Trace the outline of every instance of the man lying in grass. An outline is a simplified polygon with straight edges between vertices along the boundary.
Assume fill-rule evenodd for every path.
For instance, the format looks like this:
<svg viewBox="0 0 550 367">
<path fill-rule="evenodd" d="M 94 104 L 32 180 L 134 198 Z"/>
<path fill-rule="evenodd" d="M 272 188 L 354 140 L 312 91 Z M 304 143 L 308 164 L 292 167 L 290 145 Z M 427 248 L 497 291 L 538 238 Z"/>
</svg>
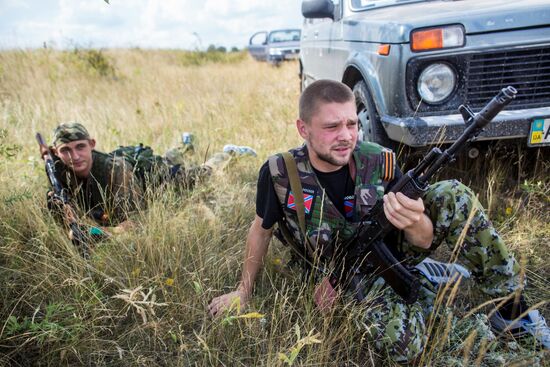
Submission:
<svg viewBox="0 0 550 367">
<path fill-rule="evenodd" d="M 290 151 L 295 162 L 298 174 L 294 176 L 281 153 L 270 157 L 260 170 L 257 188 L 256 216 L 248 234 L 243 268 L 240 283 L 235 291 L 215 298 L 210 302 L 209 311 L 212 316 L 219 315 L 238 298 L 241 306 L 247 304 L 273 234 L 284 234 L 283 241 L 293 243 L 306 258 L 305 265 L 319 263 L 328 268 L 340 243 L 353 235 L 362 217 L 369 212 L 378 199 L 382 199 L 386 218 L 397 228 L 385 241 L 392 249 L 399 261 L 413 267 L 443 243 L 452 248 L 461 242 L 459 260 L 472 274 L 480 290 L 491 298 L 510 296 L 490 320 L 494 330 L 514 329 L 516 333 L 532 335 L 546 348 L 550 348 L 550 332 L 543 318 L 537 310 L 529 310 L 522 297 L 515 303 L 513 295 L 522 288 L 518 264 L 491 223 L 471 190 L 457 181 L 444 181 L 433 184 L 422 199 L 413 200 L 400 193 L 387 193 L 402 173 L 396 165 L 394 152 L 373 143 L 357 142 L 358 124 L 354 94 L 348 87 L 339 82 L 320 80 L 307 87 L 301 95 L 299 106 L 298 132 L 305 141 L 304 145 Z M 420 296 L 416 302 L 408 305 L 382 277 L 372 276 L 372 267 L 367 263 L 349 270 L 353 275 L 349 286 L 339 286 L 344 293 L 365 305 L 364 322 L 373 332 L 375 346 L 398 362 L 412 361 L 421 353 L 427 340 L 426 321 L 433 307 L 435 292 L 433 284 L 421 277 Z M 340 292 L 333 287 L 333 279 L 323 278 L 315 293 L 316 304 L 323 310 L 332 307 Z M 305 225 L 299 218 L 290 176 L 297 177 L 301 184 L 304 197 L 303 210 Z M 458 239 L 466 231 L 463 243 Z"/>
<path fill-rule="evenodd" d="M 59 179 L 68 193 L 72 203 L 95 222 L 107 234 L 106 227 L 110 227 L 108 231 L 115 233 L 124 231 L 134 226 L 134 222 L 130 219 L 130 215 L 145 205 L 144 194 L 146 189 L 150 187 L 156 188 L 166 182 L 175 183 L 186 189 L 191 187 L 199 180 L 209 175 L 214 167 L 218 167 L 230 158 L 228 154 L 217 153 L 203 165 L 186 169 L 181 165 L 154 154 L 149 147 L 122 147 L 108 154 L 95 150 L 96 142 L 89 134 L 86 128 L 80 123 L 73 122 L 59 125 L 54 131 L 51 150 L 56 158 L 55 164 Z M 57 210 L 58 206 L 49 192 L 48 197 L 48 208 Z M 47 152 L 45 147 L 40 148 L 43 159 Z"/>
</svg>

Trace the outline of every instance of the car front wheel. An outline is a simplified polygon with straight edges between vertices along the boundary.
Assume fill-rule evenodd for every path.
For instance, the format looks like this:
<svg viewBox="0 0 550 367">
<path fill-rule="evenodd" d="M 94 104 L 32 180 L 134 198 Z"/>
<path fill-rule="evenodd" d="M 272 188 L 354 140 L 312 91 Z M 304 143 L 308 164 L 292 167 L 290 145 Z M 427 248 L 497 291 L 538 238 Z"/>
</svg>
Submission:
<svg viewBox="0 0 550 367">
<path fill-rule="evenodd" d="M 365 81 L 361 80 L 353 86 L 353 91 L 357 108 L 357 112 L 359 119 L 359 127 L 358 140 L 374 142 L 386 147 L 392 148 L 393 145 L 382 126 L 372 98 Z"/>
</svg>

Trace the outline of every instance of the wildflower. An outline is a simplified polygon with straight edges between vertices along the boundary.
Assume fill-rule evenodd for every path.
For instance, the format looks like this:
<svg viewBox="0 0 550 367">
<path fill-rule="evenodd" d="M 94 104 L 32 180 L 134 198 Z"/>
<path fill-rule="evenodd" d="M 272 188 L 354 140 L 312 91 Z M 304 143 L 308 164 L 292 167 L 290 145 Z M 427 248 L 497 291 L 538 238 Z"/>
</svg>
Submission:
<svg viewBox="0 0 550 367">
<path fill-rule="evenodd" d="M 174 284 L 174 279 L 172 278 L 167 278 L 165 282 L 166 285 L 169 286 L 173 286 Z"/>
<path fill-rule="evenodd" d="M 511 207 L 506 207 L 505 212 L 507 216 L 513 215 L 512 214 L 513 211 Z"/>
<path fill-rule="evenodd" d="M 222 320 L 222 324 L 227 325 L 232 325 L 235 320 L 240 319 L 260 319 L 260 324 L 264 318 L 265 314 L 261 314 L 257 312 L 250 312 L 250 313 L 234 316 L 236 315 L 230 315 L 226 317 Z"/>
<path fill-rule="evenodd" d="M 237 316 L 239 318 L 245 318 L 250 319 L 257 318 L 261 319 L 266 315 L 261 314 L 257 312 L 251 312 L 249 313 Z"/>
</svg>

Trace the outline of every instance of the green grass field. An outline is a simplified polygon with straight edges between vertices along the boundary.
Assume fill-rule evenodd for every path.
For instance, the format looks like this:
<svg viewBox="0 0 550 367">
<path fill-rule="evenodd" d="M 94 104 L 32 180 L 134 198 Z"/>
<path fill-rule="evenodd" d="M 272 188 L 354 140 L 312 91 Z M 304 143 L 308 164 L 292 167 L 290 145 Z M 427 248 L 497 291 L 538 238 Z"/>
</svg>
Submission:
<svg viewBox="0 0 550 367">
<path fill-rule="evenodd" d="M 5 51 L 0 53 L 0 366 L 50 366 L 65 365 L 110 366 L 392 366 L 387 356 L 377 353 L 367 335 L 367 325 L 357 304 L 346 303 L 325 317 L 315 309 L 312 299 L 313 284 L 305 284 L 286 266 L 290 253 L 277 242 L 273 243 L 251 305 L 239 315 L 234 310 L 215 320 L 204 311 L 212 298 L 234 288 L 239 279 L 246 233 L 255 213 L 255 188 L 258 169 L 268 156 L 302 143 L 295 129 L 299 93 L 298 64 L 289 62 L 276 69 L 240 53 L 211 56 L 179 51 L 118 50 L 114 51 L 47 51 Z M 89 262 L 84 261 L 45 208 L 47 181 L 34 136 L 39 130 L 47 138 L 58 123 L 73 120 L 81 121 L 98 141 L 97 149 L 108 152 L 120 145 L 144 143 L 160 154 L 179 143 L 180 132 L 189 131 L 196 136 L 196 149 L 187 159 L 197 165 L 229 143 L 254 147 L 259 156 L 235 159 L 192 192 L 178 193 L 168 190 L 151 195 L 148 210 L 138 215 L 139 228 L 97 245 Z M 525 296 L 548 316 L 550 295 L 550 179 L 548 161 L 518 149 L 519 153 L 483 164 L 467 177 L 515 255 L 521 259 L 530 282 Z M 550 356 L 534 349 L 532 339 L 515 342 L 495 338 L 488 330 L 484 310 L 474 310 L 485 301 L 466 285 L 460 292 L 449 292 L 447 307 L 443 303 L 430 331 L 428 347 L 416 364 L 436 366 L 542 366 Z M 528 176 L 520 176 L 523 163 L 536 166 Z M 448 175 L 465 175 L 457 168 Z"/>
</svg>

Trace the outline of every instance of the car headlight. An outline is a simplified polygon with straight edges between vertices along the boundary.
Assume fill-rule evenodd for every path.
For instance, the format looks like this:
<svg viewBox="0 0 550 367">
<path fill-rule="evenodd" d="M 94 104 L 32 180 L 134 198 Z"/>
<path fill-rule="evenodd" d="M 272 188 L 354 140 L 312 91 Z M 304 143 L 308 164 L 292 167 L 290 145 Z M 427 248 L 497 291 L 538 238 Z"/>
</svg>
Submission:
<svg viewBox="0 0 550 367">
<path fill-rule="evenodd" d="M 453 69 L 448 64 L 442 63 L 435 63 L 425 68 L 420 75 L 418 80 L 417 87 L 418 92 L 424 102 L 435 104 L 441 102 L 451 95 L 455 88 L 456 84 L 456 75 Z"/>
<path fill-rule="evenodd" d="M 268 53 L 270 54 L 268 55 L 274 56 L 278 56 L 282 55 L 282 51 L 280 49 L 274 48 L 270 48 L 272 49 L 269 49 Z"/>
</svg>

